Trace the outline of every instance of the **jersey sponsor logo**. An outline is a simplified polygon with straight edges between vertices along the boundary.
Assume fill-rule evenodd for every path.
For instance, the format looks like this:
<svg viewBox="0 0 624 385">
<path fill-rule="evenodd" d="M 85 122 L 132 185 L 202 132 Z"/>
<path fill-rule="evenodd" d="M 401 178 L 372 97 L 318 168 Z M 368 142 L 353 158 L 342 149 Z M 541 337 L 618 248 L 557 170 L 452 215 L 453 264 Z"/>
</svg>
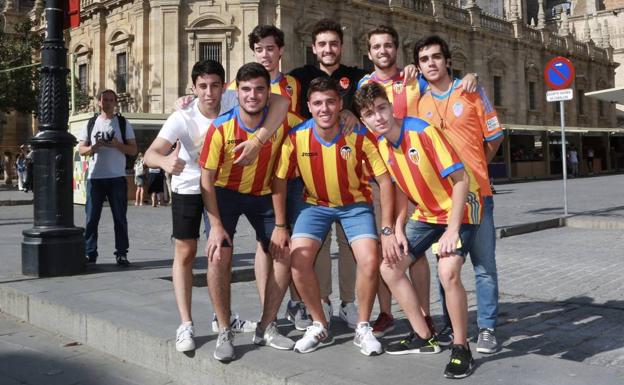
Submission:
<svg viewBox="0 0 624 385">
<path fill-rule="evenodd" d="M 408 151 L 408 156 L 411 161 L 415 164 L 417 165 L 419 162 L 419 155 L 418 150 L 412 147 Z"/>
<path fill-rule="evenodd" d="M 499 128 L 500 126 L 497 116 L 494 116 L 486 121 L 486 126 L 487 124 L 488 131 L 493 131 Z"/>
<path fill-rule="evenodd" d="M 348 146 L 344 145 L 346 146 L 341 147 L 340 152 L 341 157 L 345 160 L 347 160 L 350 158 L 352 151 L 352 149 Z"/>
<path fill-rule="evenodd" d="M 293 90 L 292 86 L 288 85 L 286 85 L 285 89 L 287 93 L 291 96 L 293 95 Z"/>
<path fill-rule="evenodd" d="M 395 81 L 393 85 L 393 89 L 396 94 L 400 94 L 402 93 L 404 89 L 404 85 L 402 81 Z"/>
<path fill-rule="evenodd" d="M 241 139 L 228 139 L 227 141 L 226 139 L 226 144 L 229 145 L 234 144 L 236 145 L 243 142 L 245 140 Z"/>
<path fill-rule="evenodd" d="M 455 116 L 456 117 L 460 117 L 464 110 L 464 107 L 462 103 L 458 101 L 459 102 L 454 103 L 452 109 Z"/>
<path fill-rule="evenodd" d="M 313 157 L 318 156 L 318 153 L 316 152 L 302 152 L 301 155 L 303 157 Z"/>
<path fill-rule="evenodd" d="M 349 78 L 347 77 L 342 77 L 339 81 L 341 88 L 345 89 L 349 88 L 350 82 Z"/>
</svg>

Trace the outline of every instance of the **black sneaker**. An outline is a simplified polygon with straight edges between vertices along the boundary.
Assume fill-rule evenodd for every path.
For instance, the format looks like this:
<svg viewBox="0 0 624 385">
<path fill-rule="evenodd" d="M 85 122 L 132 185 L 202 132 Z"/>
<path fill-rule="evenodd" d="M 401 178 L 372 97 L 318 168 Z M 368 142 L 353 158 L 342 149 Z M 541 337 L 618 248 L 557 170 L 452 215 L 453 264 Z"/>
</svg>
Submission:
<svg viewBox="0 0 624 385">
<path fill-rule="evenodd" d="M 130 265 L 130 263 L 127 258 L 127 254 L 115 253 L 116 257 L 116 262 L 118 266 L 121 266 L 126 267 Z"/>
<path fill-rule="evenodd" d="M 97 260 L 97 256 L 87 256 L 85 264 L 96 264 Z"/>
<path fill-rule="evenodd" d="M 445 378 L 456 379 L 465 378 L 471 374 L 474 369 L 474 361 L 470 349 L 462 345 L 457 345 L 453 344 L 451 349 L 452 349 L 450 360 L 446 367 L 444 374 Z"/>
<path fill-rule="evenodd" d="M 441 349 L 434 335 L 429 339 L 422 339 L 415 333 L 410 333 L 410 335 L 404 339 L 396 343 L 390 345 L 384 350 L 389 354 L 393 355 L 416 354 L 432 354 L 439 353 Z"/>
<path fill-rule="evenodd" d="M 452 327 L 448 326 L 445 326 L 440 332 L 436 334 L 436 338 L 438 342 L 439 345 L 444 347 L 449 346 L 453 343 L 453 337 L 454 339 Z"/>
</svg>

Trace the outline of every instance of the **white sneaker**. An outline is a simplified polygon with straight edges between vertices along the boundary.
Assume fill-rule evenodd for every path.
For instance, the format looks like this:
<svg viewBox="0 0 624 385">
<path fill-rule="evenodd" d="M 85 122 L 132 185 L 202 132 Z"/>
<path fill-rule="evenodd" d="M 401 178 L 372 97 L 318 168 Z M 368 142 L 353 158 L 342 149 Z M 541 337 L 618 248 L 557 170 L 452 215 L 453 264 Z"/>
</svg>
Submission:
<svg viewBox="0 0 624 385">
<path fill-rule="evenodd" d="M 314 321 L 312 325 L 307 328 L 305 333 L 303 337 L 295 343 L 294 350 L 299 353 L 309 353 L 314 351 L 320 347 L 333 343 L 333 337 L 329 333 L 327 329 L 318 321 Z"/>
<path fill-rule="evenodd" d="M 349 302 L 344 305 L 340 305 L 339 315 L 340 319 L 347 323 L 349 328 L 354 329 L 357 327 L 359 317 L 357 308 L 354 302 Z"/>
<path fill-rule="evenodd" d="M 194 332 L 194 328 L 192 322 L 183 322 L 178 328 L 176 332 L 176 350 L 179 352 L 184 352 L 188 351 L 195 350 L 195 344 L 193 338 Z"/>
<path fill-rule="evenodd" d="M 244 320 L 240 319 L 238 314 L 232 314 L 230 318 L 230 331 L 237 333 L 241 333 L 254 332 L 258 323 L 253 321 L 248 320 Z M 212 331 L 216 333 L 220 332 L 217 319 L 216 314 L 213 313 L 212 327 Z"/>
<path fill-rule="evenodd" d="M 333 315 L 333 306 L 331 302 L 327 303 L 323 301 L 321 301 L 324 314 L 327 322 L 328 328 L 330 328 L 331 323 L 331 319 Z"/>
<path fill-rule="evenodd" d="M 359 347 L 361 353 L 367 356 L 378 355 L 382 353 L 383 351 L 381 343 L 377 340 L 373 334 L 373 330 L 368 322 L 362 322 L 357 325 L 354 341 L 354 344 Z"/>
</svg>

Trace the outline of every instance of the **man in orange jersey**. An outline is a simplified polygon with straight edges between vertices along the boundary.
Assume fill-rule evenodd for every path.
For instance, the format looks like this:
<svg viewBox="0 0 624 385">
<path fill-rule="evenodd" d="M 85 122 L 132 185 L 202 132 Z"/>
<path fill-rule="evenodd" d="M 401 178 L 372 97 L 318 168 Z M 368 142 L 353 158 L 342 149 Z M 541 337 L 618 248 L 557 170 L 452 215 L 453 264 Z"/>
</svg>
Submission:
<svg viewBox="0 0 624 385">
<path fill-rule="evenodd" d="M 449 68 L 451 56 L 447 43 L 439 37 L 431 36 L 421 40 L 415 45 L 414 58 L 430 86 L 419 102 L 419 112 L 421 117 L 433 122 L 445 134 L 463 161 L 474 174 L 484 200 L 484 213 L 470 256 L 476 276 L 477 318 L 479 333 L 476 350 L 481 353 L 494 353 L 498 348 L 495 332 L 498 310 L 498 284 L 495 251 L 496 238 L 493 217 L 494 204 L 488 174 L 488 164 L 494 157 L 503 139 L 503 131 L 496 112 L 487 97 L 481 86 L 476 93 L 466 93 L 458 80 L 451 77 Z M 445 310 L 446 324 L 440 334 L 440 340 L 453 333 Z M 444 294 L 441 298 L 444 306 Z"/>
<path fill-rule="evenodd" d="M 415 80 L 406 80 L 397 64 L 397 58 L 399 43 L 399 37 L 397 32 L 392 26 L 380 25 L 368 31 L 367 37 L 368 55 L 374 65 L 375 71 L 361 79 L 358 84 L 358 88 L 373 81 L 383 86 L 392 105 L 395 118 L 402 119 L 407 116 L 418 117 L 418 103 L 423 92 L 429 84 L 420 73 Z M 436 332 L 429 314 L 429 287 L 430 275 L 428 262 L 424 261 L 413 265 L 410 271 L 412 279 L 417 285 L 423 312 L 431 331 Z M 377 319 L 373 324 L 374 334 L 379 337 L 394 329 L 394 319 L 391 312 L 391 296 L 384 283 L 380 282 L 378 295 L 380 311 Z M 467 74 L 462 81 L 465 90 L 472 92 L 476 91 L 477 79 L 474 74 Z M 374 194 L 376 208 L 378 205 L 378 194 Z"/>
<path fill-rule="evenodd" d="M 437 129 L 424 120 L 408 117 L 402 121 L 394 119 L 392 106 L 382 86 L 373 83 L 364 86 L 356 93 L 355 104 L 365 125 L 380 136 L 378 142 L 379 151 L 397 185 L 397 215 L 395 223 L 396 237 L 405 254 L 396 259 L 386 258 L 380 269 L 381 275 L 407 316 L 413 331 L 407 338 L 386 348 L 388 354 L 435 353 L 440 351 L 436 338 L 427 325 L 421 311 L 418 293 L 406 274 L 411 265 L 425 258 L 425 251 L 437 241 L 438 269 L 440 280 L 446 291 L 449 313 L 455 334 L 455 339 L 450 361 L 444 373 L 447 378 L 467 377 L 472 371 L 474 364 L 467 341 L 467 296 L 461 281 L 461 267 L 470 248 L 479 223 L 481 211 L 478 184 L 470 182 L 471 178 L 448 141 Z M 405 226 L 408 198 L 416 205 L 416 210 Z"/>
<path fill-rule="evenodd" d="M 300 173 L 305 186 L 304 200 L 294 226 L 291 242 L 288 232 L 275 229 L 271 240 L 272 254 L 284 259 L 291 252 L 293 280 L 313 319 L 313 323 L 295 346 L 295 351 L 302 353 L 312 352 L 322 345 L 330 344 L 333 340 L 328 330 L 328 321 L 322 308 L 319 282 L 314 271 L 314 263 L 319 249 L 333 222 L 341 222 L 357 263 L 356 289 L 360 304 L 354 343 L 364 355 L 376 355 L 382 352 L 381 344 L 376 340 L 368 323 L 377 287 L 379 266 L 378 238 L 372 206 L 372 196 L 369 183 L 363 176 L 365 167 L 369 167 L 380 186 L 382 200 L 386 203 L 382 212 L 384 229 L 391 230 L 394 197 L 392 182 L 375 146 L 375 137 L 362 126 L 347 135 L 342 134 L 338 116 L 342 106 L 337 82 L 324 76 L 312 81 L 309 88 L 308 106 L 314 118 L 294 128 L 284 142 L 273 182 L 274 204 L 277 222 L 282 224 L 285 219 L 286 180 L 296 171 Z M 382 234 L 382 246 L 384 254 L 391 254 L 394 258 L 399 251 L 394 235 L 391 231 Z"/>
<path fill-rule="evenodd" d="M 256 238 L 262 243 L 264 253 L 268 252 L 269 240 L 274 227 L 287 228 L 285 223 L 276 224 L 271 201 L 271 182 L 276 156 L 289 129 L 302 121 L 295 115 L 290 113 L 272 137 L 262 144 L 258 158 L 248 165 L 233 164 L 237 154 L 232 151 L 237 144 L 249 139 L 259 141 L 256 132 L 262 125 L 267 113 L 267 104 L 270 93 L 270 75 L 264 67 L 257 63 L 250 63 L 241 67 L 237 73 L 236 80 L 239 105 L 213 121 L 207 133 L 199 160 L 201 167 L 201 187 L 202 197 L 207 210 L 210 228 L 206 251 L 208 259 L 208 288 L 217 317 L 219 333 L 214 356 L 217 360 L 226 362 L 234 359 L 233 335 L 230 329 L 230 281 L 231 275 L 232 241 L 239 217 L 244 214 L 256 232 Z M 264 310 L 254 338 L 255 343 L 268 345 L 278 349 L 292 349 L 294 342 L 278 333 L 275 321 L 277 310 L 268 312 L 267 307 L 274 308 L 273 302 L 280 304 L 284 294 L 278 298 L 269 294 L 264 297 Z M 290 266 L 275 258 L 266 289 L 268 293 L 284 292 L 290 282 Z"/>
</svg>

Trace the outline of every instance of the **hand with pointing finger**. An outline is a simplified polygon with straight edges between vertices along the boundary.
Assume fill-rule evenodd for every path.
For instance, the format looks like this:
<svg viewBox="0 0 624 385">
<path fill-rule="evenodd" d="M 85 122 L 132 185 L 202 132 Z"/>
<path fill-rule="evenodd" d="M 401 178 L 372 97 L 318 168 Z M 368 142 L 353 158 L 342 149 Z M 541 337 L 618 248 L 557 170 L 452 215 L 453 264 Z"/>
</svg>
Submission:
<svg viewBox="0 0 624 385">
<path fill-rule="evenodd" d="M 170 154 L 165 157 L 165 161 L 162 168 L 168 173 L 175 175 L 180 175 L 184 168 L 186 163 L 183 159 L 179 158 L 180 146 L 181 148 L 181 143 L 178 141 L 174 150 Z"/>
</svg>

